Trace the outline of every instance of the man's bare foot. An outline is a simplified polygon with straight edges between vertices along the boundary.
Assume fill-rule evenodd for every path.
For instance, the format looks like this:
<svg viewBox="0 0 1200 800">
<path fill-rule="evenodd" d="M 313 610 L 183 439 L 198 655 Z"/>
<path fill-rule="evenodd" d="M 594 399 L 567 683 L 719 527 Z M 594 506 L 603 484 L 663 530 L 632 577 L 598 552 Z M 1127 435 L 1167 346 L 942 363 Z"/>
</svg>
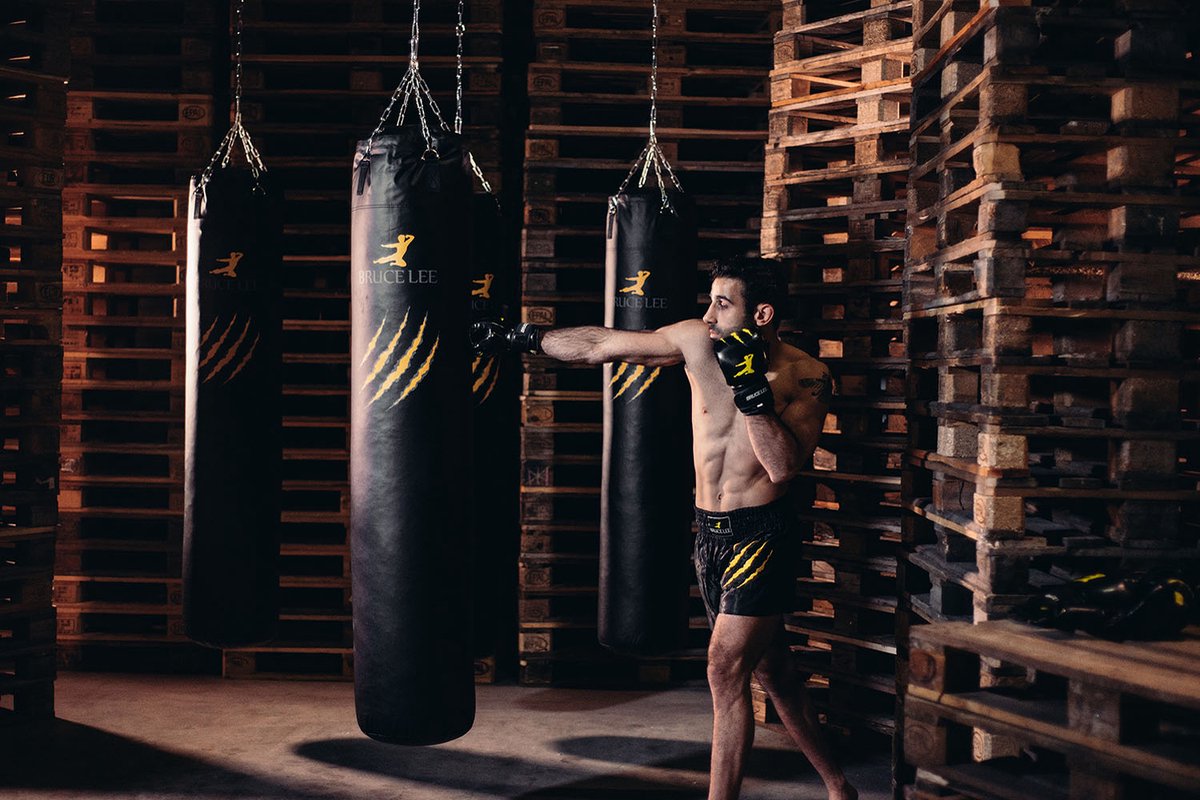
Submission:
<svg viewBox="0 0 1200 800">
<path fill-rule="evenodd" d="M 859 795 L 856 789 L 847 781 L 843 781 L 842 785 L 835 789 L 830 789 L 829 800 L 858 800 Z"/>
</svg>

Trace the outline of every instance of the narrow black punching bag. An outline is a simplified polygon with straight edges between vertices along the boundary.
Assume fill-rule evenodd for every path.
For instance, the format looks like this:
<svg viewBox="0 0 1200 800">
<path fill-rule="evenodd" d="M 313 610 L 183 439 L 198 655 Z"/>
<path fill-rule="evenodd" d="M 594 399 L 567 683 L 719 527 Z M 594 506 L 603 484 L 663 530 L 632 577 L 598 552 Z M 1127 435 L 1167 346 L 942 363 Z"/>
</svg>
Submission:
<svg viewBox="0 0 1200 800">
<path fill-rule="evenodd" d="M 355 695 L 358 722 L 364 733 L 377 740 L 408 745 L 443 743 L 470 730 L 474 717 L 470 576 L 471 399 L 467 296 L 469 283 L 471 187 L 459 136 L 437 132 L 431 149 L 418 130 L 401 127 L 358 144 L 353 180 L 351 224 L 351 530 Z"/>
<path fill-rule="evenodd" d="M 480 667 L 504 667 L 516 638 L 516 620 L 519 544 L 519 362 L 509 356 L 472 356 L 472 393 L 475 399 L 473 449 L 481 474 L 472 487 L 474 568 L 472 581 L 475 593 L 473 652 Z M 519 268 L 507 234 L 511 227 L 491 194 L 474 194 L 472 215 L 473 243 L 470 306 L 473 321 L 508 317 L 517 306 Z"/>
<path fill-rule="evenodd" d="M 690 393 L 683 366 L 653 367 L 617 362 L 606 367 L 598 635 L 601 643 L 619 652 L 642 655 L 666 652 L 682 646 L 687 629 L 688 560 L 692 503 Z M 696 230 L 693 207 L 685 194 L 670 191 L 671 208 L 663 208 L 660 190 L 656 188 L 619 194 L 612 198 L 607 222 L 606 325 L 625 330 L 650 330 L 694 316 L 697 304 Z"/>
<path fill-rule="evenodd" d="M 262 175 L 257 183 L 248 170 L 217 169 L 200 189 L 193 178 L 190 194 L 186 285 L 185 484 L 183 551 L 183 609 L 186 635 L 211 646 L 241 646 L 273 638 L 278 614 L 278 563 L 281 503 L 282 202 Z"/>
</svg>

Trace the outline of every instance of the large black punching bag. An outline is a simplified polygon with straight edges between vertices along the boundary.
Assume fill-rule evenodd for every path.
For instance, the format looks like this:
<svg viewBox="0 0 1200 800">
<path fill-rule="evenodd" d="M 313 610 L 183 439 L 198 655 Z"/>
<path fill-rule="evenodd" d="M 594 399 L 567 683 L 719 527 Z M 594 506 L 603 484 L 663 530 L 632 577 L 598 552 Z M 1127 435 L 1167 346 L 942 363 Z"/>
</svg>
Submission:
<svg viewBox="0 0 1200 800">
<path fill-rule="evenodd" d="M 353 179 L 351 225 L 351 530 L 355 695 L 358 722 L 364 733 L 377 740 L 410 745 L 441 743 L 466 733 L 474 719 L 470 576 L 471 397 L 468 307 L 471 185 L 459 136 L 437 131 L 430 149 L 419 130 L 400 127 L 358 144 Z"/>
<path fill-rule="evenodd" d="M 194 178 L 190 190 L 186 290 L 185 479 L 183 554 L 183 610 L 186 635 L 211 646 L 244 646 L 273 637 L 278 615 L 278 563 L 281 503 L 282 202 L 263 175 L 257 180 L 243 169 L 221 168 L 200 188 Z"/>
<path fill-rule="evenodd" d="M 642 655 L 667 652 L 682 646 L 687 629 L 688 560 L 692 506 L 690 392 L 683 366 L 653 367 L 618 362 L 605 366 L 604 433 L 598 628 L 600 643 L 619 652 Z M 659 188 L 621 193 L 611 198 L 607 223 L 606 325 L 625 330 L 650 330 L 694 316 L 697 303 L 696 231 L 693 206 L 682 192 L 669 192 L 670 208 L 664 208 Z"/>
<path fill-rule="evenodd" d="M 474 654 L 484 668 L 493 657 L 492 669 L 503 669 L 515 652 L 519 543 L 519 404 L 520 372 L 518 360 L 497 355 L 473 356 L 471 391 L 475 399 L 473 444 L 475 463 L 488 465 L 486 475 L 473 482 L 471 504 L 477 511 L 473 517 Z M 478 193 L 473 196 L 473 244 L 470 304 L 472 320 L 508 318 L 517 306 L 519 269 L 509 231 L 516 230 L 498 207 L 494 195 Z"/>
</svg>

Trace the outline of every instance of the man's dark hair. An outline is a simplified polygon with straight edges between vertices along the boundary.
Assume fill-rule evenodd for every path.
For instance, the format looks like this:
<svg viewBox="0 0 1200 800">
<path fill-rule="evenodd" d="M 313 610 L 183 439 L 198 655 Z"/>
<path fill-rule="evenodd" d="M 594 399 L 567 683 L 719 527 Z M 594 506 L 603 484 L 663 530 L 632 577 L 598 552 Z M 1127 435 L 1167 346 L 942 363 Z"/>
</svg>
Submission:
<svg viewBox="0 0 1200 800">
<path fill-rule="evenodd" d="M 735 256 L 719 259 L 711 270 L 710 279 L 729 278 L 742 280 L 748 313 L 752 314 L 758 305 L 763 303 L 772 305 L 775 310 L 775 322 L 781 320 L 786 315 L 787 285 L 783 266 L 779 261 L 758 257 Z"/>
</svg>

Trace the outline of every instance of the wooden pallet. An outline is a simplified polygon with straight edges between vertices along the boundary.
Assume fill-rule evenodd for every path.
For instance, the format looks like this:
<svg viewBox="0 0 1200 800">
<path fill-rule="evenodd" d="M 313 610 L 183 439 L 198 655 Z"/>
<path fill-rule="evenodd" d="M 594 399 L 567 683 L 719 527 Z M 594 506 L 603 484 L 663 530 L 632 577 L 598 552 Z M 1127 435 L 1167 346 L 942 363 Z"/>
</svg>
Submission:
<svg viewBox="0 0 1200 800">
<path fill-rule="evenodd" d="M 906 758 L 925 773 L 918 773 L 921 783 L 937 782 L 968 797 L 1027 796 L 1040 784 L 1035 797 L 1151 796 L 1168 787 L 1193 793 L 1200 777 L 1186 741 L 1200 723 L 1200 696 L 1196 696 L 1195 659 L 1200 633 L 1193 627 L 1180 641 L 1115 644 L 1087 636 L 1044 630 L 1012 622 L 989 622 L 974 626 L 954 622 L 913 629 L 904 735 Z M 972 728 L 1009 739 L 1028 753 L 1035 753 L 1043 774 L 1027 776 L 1023 772 L 1037 772 L 1026 758 L 972 759 Z M 997 661 L 1020 669 L 1007 680 L 997 681 L 983 665 Z M 1056 783 L 1053 793 L 1043 787 Z"/>
</svg>

